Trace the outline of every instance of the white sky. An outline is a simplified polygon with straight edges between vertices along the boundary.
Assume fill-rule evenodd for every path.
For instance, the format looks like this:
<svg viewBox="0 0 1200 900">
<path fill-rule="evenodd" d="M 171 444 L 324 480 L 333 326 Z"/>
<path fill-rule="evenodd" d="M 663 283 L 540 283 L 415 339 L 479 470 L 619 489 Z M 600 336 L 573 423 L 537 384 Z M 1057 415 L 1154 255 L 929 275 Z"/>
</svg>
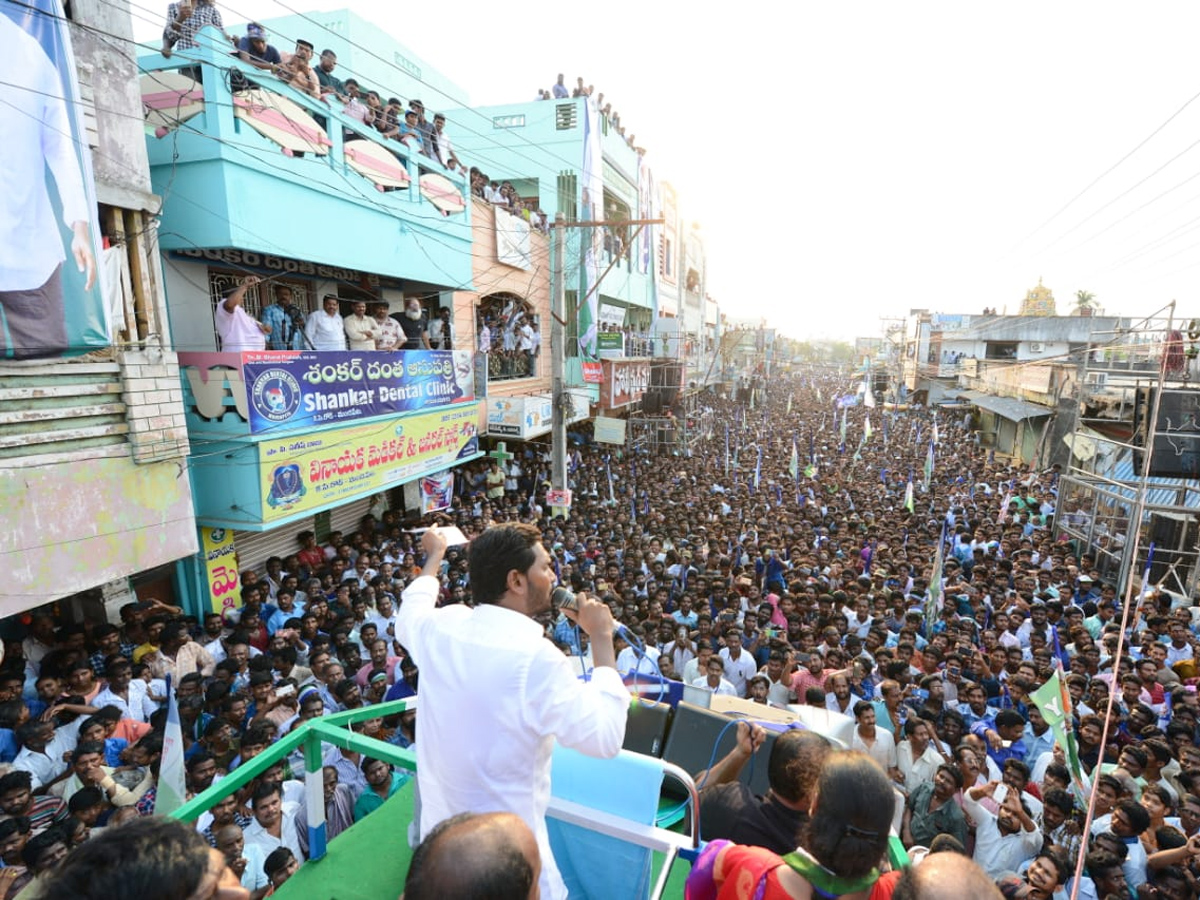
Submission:
<svg viewBox="0 0 1200 900">
<path fill-rule="evenodd" d="M 1090 290 L 1108 314 L 1147 315 L 1175 298 L 1186 315 L 1200 313 L 1195 285 L 1200 272 L 1200 98 L 1060 215 L 1058 210 L 1200 92 L 1195 46 L 1200 29 L 1200 4 L 1193 2 L 891 2 L 755 4 L 610 0 L 602 4 L 461 2 L 448 5 L 440 39 L 426 16 L 439 9 L 370 0 L 347 0 L 359 14 L 388 28 L 417 55 L 467 89 L 474 105 L 530 100 L 562 70 L 571 86 L 577 74 L 606 94 L 647 153 L 656 175 L 676 185 L 687 220 L 700 221 L 708 252 L 710 294 L 737 316 L 761 314 L 785 333 L 798 338 L 879 335 L 881 316 L 903 316 L 912 308 L 977 314 L 986 305 L 1016 313 L 1025 291 L 1042 277 L 1066 314 L 1076 289 Z M 230 22 L 341 7 L 330 0 L 218 0 Z M 136 36 L 151 40 L 160 30 L 135 9 Z"/>
</svg>

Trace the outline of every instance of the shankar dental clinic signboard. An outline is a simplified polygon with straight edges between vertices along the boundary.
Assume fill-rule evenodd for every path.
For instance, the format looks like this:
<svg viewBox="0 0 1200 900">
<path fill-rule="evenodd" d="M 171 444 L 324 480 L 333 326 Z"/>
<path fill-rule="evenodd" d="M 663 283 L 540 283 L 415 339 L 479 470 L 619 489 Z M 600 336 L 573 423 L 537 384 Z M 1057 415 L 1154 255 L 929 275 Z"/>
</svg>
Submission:
<svg viewBox="0 0 1200 900">
<path fill-rule="evenodd" d="M 250 427 L 253 434 L 357 420 L 446 406 L 474 400 L 474 361 L 470 350 L 438 351 L 417 350 L 388 353 L 368 353 L 333 351 L 267 351 L 242 354 Z"/>
</svg>

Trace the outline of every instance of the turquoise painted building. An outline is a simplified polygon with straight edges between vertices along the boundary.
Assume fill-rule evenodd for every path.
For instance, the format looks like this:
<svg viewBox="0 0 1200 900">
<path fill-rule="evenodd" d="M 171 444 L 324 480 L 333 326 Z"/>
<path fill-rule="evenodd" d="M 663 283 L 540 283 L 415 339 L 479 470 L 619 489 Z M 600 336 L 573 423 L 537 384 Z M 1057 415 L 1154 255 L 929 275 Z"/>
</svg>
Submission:
<svg viewBox="0 0 1200 900">
<path fill-rule="evenodd" d="M 343 316 L 359 301 L 385 304 L 394 312 L 415 296 L 430 317 L 452 304 L 455 290 L 472 290 L 471 203 L 465 177 L 395 141 L 388 141 L 332 105 L 297 91 L 271 74 L 240 63 L 217 35 L 204 31 L 197 48 L 140 58 L 142 100 L 148 112 L 146 139 L 154 192 L 164 199 L 158 234 L 172 335 L 179 352 L 191 454 L 188 463 L 202 548 L 189 567 L 187 604 L 192 612 L 235 606 L 240 599 L 238 572 L 296 552 L 300 530 L 353 532 L 365 514 L 420 504 L 414 485 L 481 455 L 477 434 L 482 410 L 474 394 L 472 348 L 438 354 L 416 351 L 392 353 L 315 350 L 299 335 L 286 348 L 260 354 L 223 352 L 215 327 L 214 308 L 250 274 L 261 280 L 246 291 L 245 310 L 258 319 L 285 287 L 299 312 L 310 318 L 332 297 Z M 347 16 L 348 39 L 359 41 L 362 21 Z M 415 58 L 411 63 L 419 78 L 439 77 Z"/>
</svg>

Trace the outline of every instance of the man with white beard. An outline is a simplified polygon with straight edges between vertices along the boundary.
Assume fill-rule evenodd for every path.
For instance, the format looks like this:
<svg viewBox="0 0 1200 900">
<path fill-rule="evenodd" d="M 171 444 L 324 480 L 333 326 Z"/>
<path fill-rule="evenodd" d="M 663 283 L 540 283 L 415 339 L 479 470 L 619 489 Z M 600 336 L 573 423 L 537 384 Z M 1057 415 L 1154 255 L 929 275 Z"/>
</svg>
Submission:
<svg viewBox="0 0 1200 900">
<path fill-rule="evenodd" d="M 431 349 L 426 332 L 427 326 L 419 300 L 415 297 L 408 297 L 405 302 L 404 315 L 395 317 L 399 323 L 406 339 L 399 349 L 408 350 Z"/>
</svg>

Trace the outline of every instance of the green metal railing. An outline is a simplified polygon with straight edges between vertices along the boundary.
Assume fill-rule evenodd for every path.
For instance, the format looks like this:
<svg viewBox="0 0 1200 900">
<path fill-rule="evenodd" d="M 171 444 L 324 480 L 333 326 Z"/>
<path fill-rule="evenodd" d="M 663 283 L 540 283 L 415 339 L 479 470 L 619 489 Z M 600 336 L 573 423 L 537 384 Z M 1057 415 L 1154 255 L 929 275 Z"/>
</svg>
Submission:
<svg viewBox="0 0 1200 900">
<path fill-rule="evenodd" d="M 308 820 L 310 860 L 322 859 L 326 851 L 324 787 L 322 776 L 323 743 L 385 761 L 411 772 L 416 772 L 415 752 L 349 730 L 351 723 L 395 715 L 416 707 L 416 696 L 403 699 L 342 712 L 303 722 L 266 750 L 245 763 L 173 812 L 171 816 L 185 822 L 194 821 L 220 801 L 233 794 L 298 749 L 302 750 L 305 762 L 305 785 Z"/>
</svg>

